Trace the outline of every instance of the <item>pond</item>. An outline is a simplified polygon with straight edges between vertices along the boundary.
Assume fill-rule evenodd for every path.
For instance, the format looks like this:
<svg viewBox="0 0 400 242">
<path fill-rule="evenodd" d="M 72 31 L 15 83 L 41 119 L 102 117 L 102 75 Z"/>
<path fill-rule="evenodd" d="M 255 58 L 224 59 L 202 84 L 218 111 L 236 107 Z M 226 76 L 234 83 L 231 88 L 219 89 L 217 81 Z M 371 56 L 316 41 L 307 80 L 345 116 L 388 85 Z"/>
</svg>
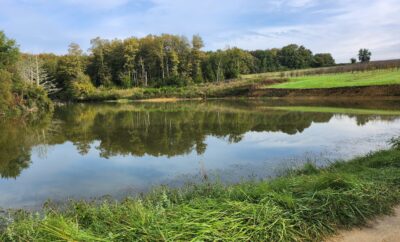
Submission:
<svg viewBox="0 0 400 242">
<path fill-rule="evenodd" d="M 54 113 L 29 119 L 0 120 L 0 208 L 31 208 L 39 206 L 48 199 L 55 201 L 63 201 L 70 198 L 87 199 L 108 195 L 118 198 L 143 192 L 162 183 L 177 186 L 189 181 L 200 181 L 204 179 L 216 179 L 226 182 L 235 182 L 245 179 L 257 179 L 279 175 L 287 168 L 311 161 L 319 165 L 326 165 L 338 159 L 346 159 L 375 150 L 388 147 L 387 139 L 400 134 L 400 101 L 360 101 L 338 100 L 334 101 L 296 100 L 289 101 L 267 100 L 213 100 L 209 101 L 185 101 L 173 103 L 138 103 L 67 104 L 57 107 Z"/>
</svg>

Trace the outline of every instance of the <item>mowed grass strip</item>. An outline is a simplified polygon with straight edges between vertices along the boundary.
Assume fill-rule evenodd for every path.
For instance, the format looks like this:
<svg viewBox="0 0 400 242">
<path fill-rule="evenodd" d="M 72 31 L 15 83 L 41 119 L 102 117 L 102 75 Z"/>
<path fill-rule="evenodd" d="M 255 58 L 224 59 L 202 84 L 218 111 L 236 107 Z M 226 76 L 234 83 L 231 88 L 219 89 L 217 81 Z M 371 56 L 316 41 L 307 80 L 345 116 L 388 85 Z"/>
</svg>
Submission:
<svg viewBox="0 0 400 242">
<path fill-rule="evenodd" d="M 393 207 L 400 202 L 400 140 L 393 140 L 393 149 L 380 151 L 346 162 L 337 162 L 328 167 L 320 169 L 311 164 L 306 164 L 303 168 L 289 171 L 285 176 L 272 180 L 242 182 L 235 185 L 226 185 L 211 183 L 192 185 L 178 189 L 161 188 L 139 198 L 129 198 L 120 202 L 109 200 L 100 202 L 72 201 L 66 208 L 48 205 L 42 214 L 19 211 L 12 215 L 11 223 L 0 227 L 0 241 L 217 241 L 321 241 L 340 229 L 362 225 L 377 215 L 390 213 Z"/>
<path fill-rule="evenodd" d="M 313 75 L 297 77 L 291 77 L 288 82 L 273 85 L 264 87 L 269 88 L 275 88 L 298 89 L 325 88 L 346 87 L 364 86 L 387 85 L 400 84 L 400 69 L 392 69 L 390 70 L 379 70 L 362 72 L 346 73 L 331 74 L 317 75 Z"/>
</svg>

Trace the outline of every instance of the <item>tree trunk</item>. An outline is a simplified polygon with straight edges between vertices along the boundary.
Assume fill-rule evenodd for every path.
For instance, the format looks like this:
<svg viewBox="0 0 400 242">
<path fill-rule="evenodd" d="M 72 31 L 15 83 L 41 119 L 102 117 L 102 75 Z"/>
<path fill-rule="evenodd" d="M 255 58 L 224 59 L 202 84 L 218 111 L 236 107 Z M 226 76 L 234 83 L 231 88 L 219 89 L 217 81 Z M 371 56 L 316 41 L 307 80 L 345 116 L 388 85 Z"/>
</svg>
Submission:
<svg viewBox="0 0 400 242">
<path fill-rule="evenodd" d="M 39 86 L 40 84 L 40 79 L 39 66 L 37 54 L 35 59 L 36 65 L 36 85 Z"/>
<path fill-rule="evenodd" d="M 219 60 L 217 68 L 217 82 L 221 81 L 220 80 L 220 70 L 221 60 Z"/>
<path fill-rule="evenodd" d="M 166 65 L 167 77 L 169 77 L 169 69 L 168 56 L 166 56 Z"/>
</svg>

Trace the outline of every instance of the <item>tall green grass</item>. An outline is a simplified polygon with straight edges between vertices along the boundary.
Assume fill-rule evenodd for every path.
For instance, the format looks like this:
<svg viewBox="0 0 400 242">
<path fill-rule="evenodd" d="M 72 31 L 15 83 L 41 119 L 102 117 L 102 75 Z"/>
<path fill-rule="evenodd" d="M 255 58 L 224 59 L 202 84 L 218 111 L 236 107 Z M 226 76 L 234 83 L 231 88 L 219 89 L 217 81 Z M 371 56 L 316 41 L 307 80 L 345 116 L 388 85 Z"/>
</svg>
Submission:
<svg viewBox="0 0 400 242">
<path fill-rule="evenodd" d="M 211 183 L 188 185 L 179 189 L 160 188 L 138 198 L 128 198 L 120 202 L 109 200 L 88 202 L 82 201 L 72 201 L 65 207 L 59 207 L 48 204 L 44 209 L 44 214 L 37 214 L 21 211 L 15 212 L 12 217 L 13 221 L 0 232 L 0 241 L 193 241 L 320 241 L 340 229 L 364 224 L 370 219 L 378 215 L 390 213 L 393 206 L 400 202 L 400 150 L 394 139 L 392 149 L 374 153 L 346 162 L 337 162 L 326 168 L 318 168 L 309 163 L 304 168 L 288 171 L 286 175 L 273 180 L 242 182 L 235 185 L 226 185 Z"/>
</svg>

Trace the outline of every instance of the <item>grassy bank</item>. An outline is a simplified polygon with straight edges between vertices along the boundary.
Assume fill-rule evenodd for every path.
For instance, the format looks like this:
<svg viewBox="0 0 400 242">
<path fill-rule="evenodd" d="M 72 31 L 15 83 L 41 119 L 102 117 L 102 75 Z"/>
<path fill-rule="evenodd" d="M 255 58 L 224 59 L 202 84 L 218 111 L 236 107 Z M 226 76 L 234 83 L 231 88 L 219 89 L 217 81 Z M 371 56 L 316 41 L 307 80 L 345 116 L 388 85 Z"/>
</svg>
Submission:
<svg viewBox="0 0 400 242">
<path fill-rule="evenodd" d="M 97 88 L 78 97 L 74 98 L 79 101 L 96 101 L 117 100 L 122 99 L 133 100 L 157 98 L 219 98 L 228 97 L 251 96 L 255 91 L 273 88 L 286 89 L 301 89 L 324 88 L 347 87 L 390 85 L 400 85 L 400 69 L 386 69 L 384 70 L 376 70 L 360 72 L 348 72 L 332 74 L 312 75 L 307 75 L 287 78 L 254 76 L 249 75 L 239 79 L 228 82 L 214 83 L 198 85 L 192 85 L 184 87 L 176 87 L 146 88 L 141 87 L 125 89 L 103 88 Z"/>
<path fill-rule="evenodd" d="M 292 77 L 286 82 L 273 85 L 266 87 L 269 88 L 276 88 L 299 89 L 322 88 L 351 87 L 360 86 L 390 85 L 400 84 L 400 69 L 392 69 L 388 70 L 378 70 L 362 72 L 352 72 L 332 74 L 315 75 L 296 77 Z"/>
<path fill-rule="evenodd" d="M 79 97 L 74 98 L 78 101 L 100 101 L 124 99 L 135 100 L 157 98 L 208 98 L 223 97 L 242 96 L 248 93 L 248 91 L 253 81 L 235 81 L 230 83 L 226 82 L 217 84 L 193 85 L 184 87 L 172 87 L 150 88 L 152 87 L 144 88 L 142 87 L 125 89 L 105 88 L 98 88 Z"/>
<path fill-rule="evenodd" d="M 364 224 L 369 219 L 381 214 L 388 214 L 394 205 L 400 202 L 400 157 L 399 140 L 395 146 L 389 150 L 378 152 L 346 162 L 338 162 L 324 169 L 318 169 L 309 163 L 299 170 L 293 170 L 283 177 L 270 181 L 243 182 L 239 184 L 226 186 L 217 184 L 192 185 L 177 190 L 164 188 L 155 191 L 140 198 L 130 199 L 120 202 L 109 201 L 97 202 L 71 202 L 68 206 L 61 209 L 50 205 L 45 208 L 45 215 L 32 214 L 20 211 L 13 215 L 13 221 L 1 232 L 0 239 L 4 241 L 175 241 L 201 240 L 282 241 L 319 241 L 340 229 Z"/>
</svg>

